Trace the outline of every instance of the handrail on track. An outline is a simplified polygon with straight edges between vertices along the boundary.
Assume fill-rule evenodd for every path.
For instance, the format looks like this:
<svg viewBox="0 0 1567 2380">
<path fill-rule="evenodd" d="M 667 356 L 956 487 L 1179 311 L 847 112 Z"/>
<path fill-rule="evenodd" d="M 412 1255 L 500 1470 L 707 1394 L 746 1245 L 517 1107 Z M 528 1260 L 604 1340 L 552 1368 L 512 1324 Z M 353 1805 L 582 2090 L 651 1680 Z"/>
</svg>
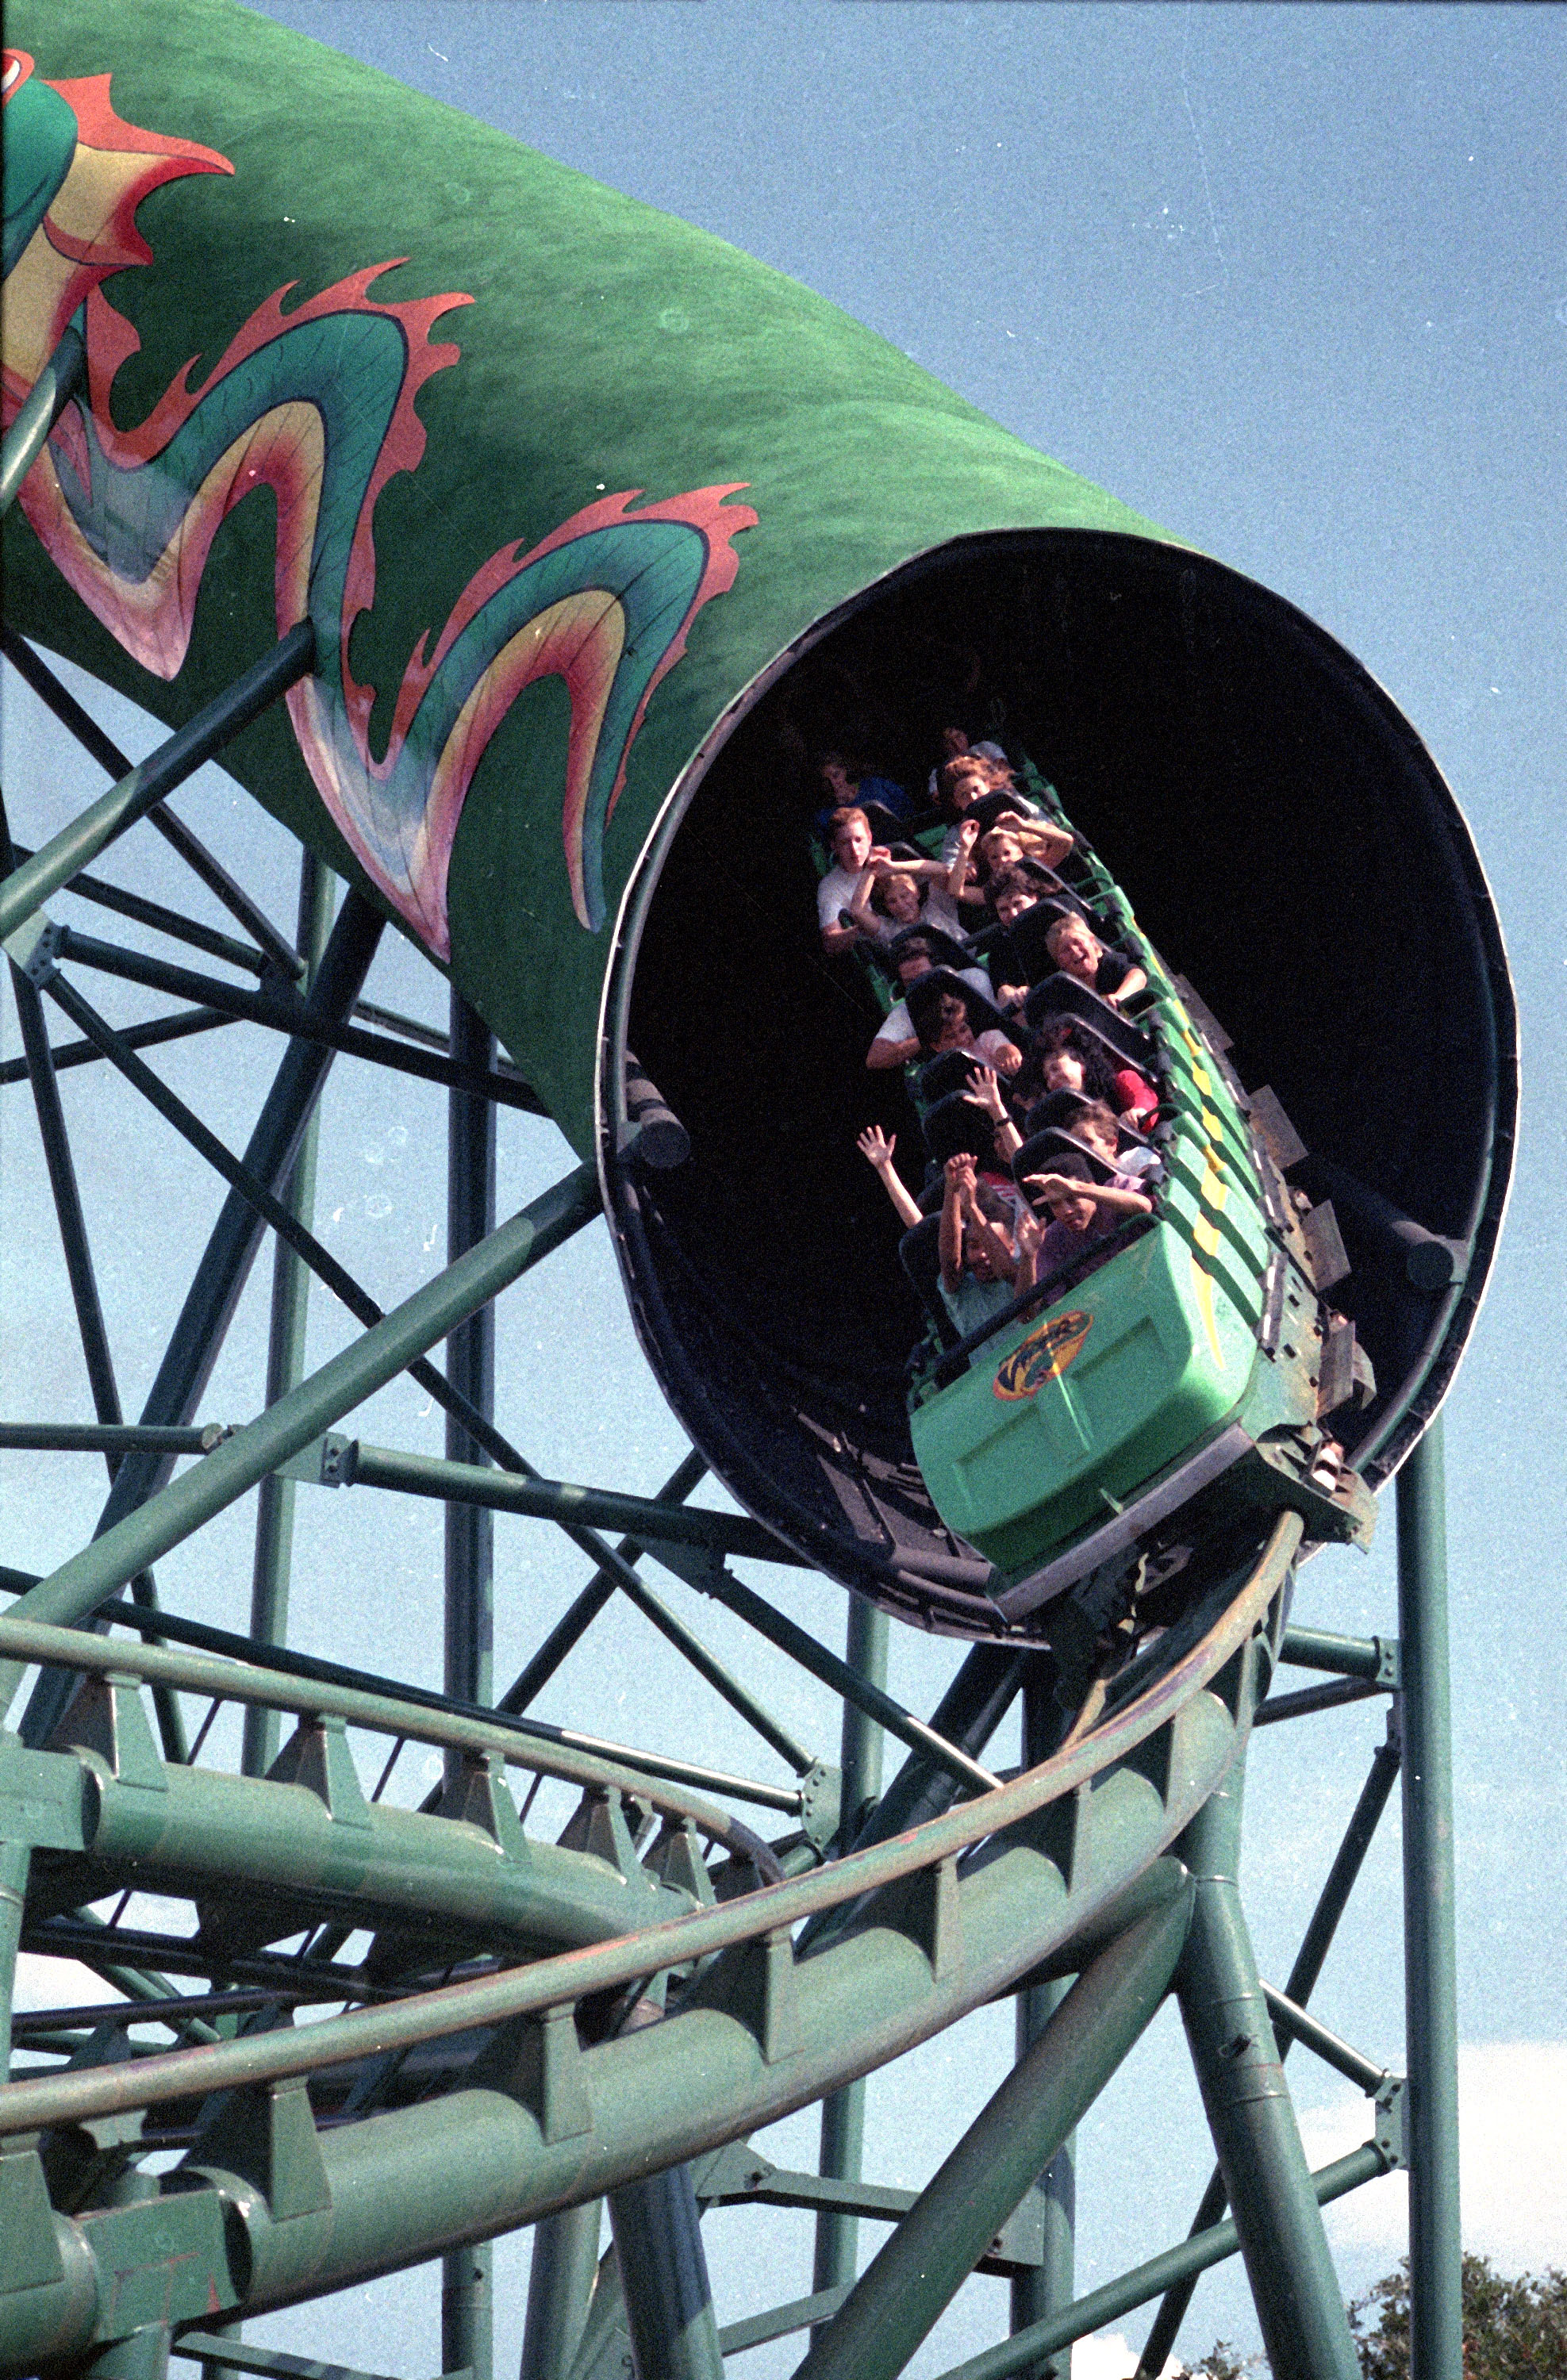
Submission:
<svg viewBox="0 0 1567 2380">
<path fill-rule="evenodd" d="M 0 2137 L 231 2087 L 286 2079 L 550 2010 L 638 1982 L 759 1937 L 783 1934 L 804 1919 L 950 1859 L 1062 1798 L 1122 1760 L 1211 1682 L 1262 1625 L 1284 1583 L 1304 1533 L 1299 1515 L 1280 1514 L 1246 1582 L 1203 1636 L 1130 1707 L 1029 1772 L 890 1841 L 847 1855 L 806 1876 L 762 1888 L 713 1909 L 698 1909 L 613 1941 L 311 2024 L 306 2034 L 276 2032 L 103 2069 L 11 2082 L 0 2091 Z M 382 1726 L 433 1741 L 467 1742 L 501 1751 L 519 1765 L 536 1765 L 511 1736 L 380 1699 L 286 1685 L 235 1664 L 234 1687 L 256 1688 L 255 1699 Z M 0 1657 L 55 1662 L 176 1685 L 190 1666 L 186 1658 L 153 1647 L 132 1648 L 38 1623 L 0 1619 Z M 626 1788 L 649 1798 L 646 1784 L 628 1776 Z"/>
</svg>

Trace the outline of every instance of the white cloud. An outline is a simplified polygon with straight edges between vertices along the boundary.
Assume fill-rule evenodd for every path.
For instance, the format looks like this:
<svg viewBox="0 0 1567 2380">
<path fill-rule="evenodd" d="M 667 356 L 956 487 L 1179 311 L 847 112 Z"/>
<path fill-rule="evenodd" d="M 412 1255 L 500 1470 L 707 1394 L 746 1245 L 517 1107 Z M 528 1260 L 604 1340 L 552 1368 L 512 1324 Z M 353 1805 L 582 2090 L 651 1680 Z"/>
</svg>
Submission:
<svg viewBox="0 0 1567 2380">
<path fill-rule="evenodd" d="M 1072 2360 L 1072 2380 L 1129 2380 L 1136 2366 L 1139 2352 L 1122 2333 L 1096 2335 L 1075 2344 Z M 1183 2367 L 1172 2359 L 1165 2365 L 1162 2380 L 1177 2380 Z"/>
<path fill-rule="evenodd" d="M 18 2011 L 101 2004 L 108 1999 L 120 2000 L 125 1997 L 77 1961 L 22 1952 L 18 1956 L 14 2003 Z"/>
<path fill-rule="evenodd" d="M 1561 2263 L 1567 2236 L 1567 2042 L 1461 2044 L 1459 2059 L 1461 2186 L 1464 2238 L 1467 2249 L 1488 2256 L 1505 2272 Z M 1407 2180 L 1399 2173 L 1369 2185 L 1326 2210 L 1329 2233 L 1333 2243 L 1385 2253 L 1391 2261 L 1405 2252 L 1407 2237 Z M 1316 2168 L 1347 2153 L 1369 2137 L 1368 2103 L 1346 2099 L 1337 2108 L 1306 2119 L 1303 2128 L 1308 2162 Z"/>
</svg>

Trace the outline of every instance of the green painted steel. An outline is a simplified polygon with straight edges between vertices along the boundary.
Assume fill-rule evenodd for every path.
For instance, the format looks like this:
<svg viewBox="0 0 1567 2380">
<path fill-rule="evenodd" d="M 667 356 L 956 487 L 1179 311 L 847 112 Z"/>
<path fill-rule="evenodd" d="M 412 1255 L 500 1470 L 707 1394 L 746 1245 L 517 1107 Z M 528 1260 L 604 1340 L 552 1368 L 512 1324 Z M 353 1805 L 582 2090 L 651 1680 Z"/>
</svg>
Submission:
<svg viewBox="0 0 1567 2380">
<path fill-rule="evenodd" d="M 57 348 L 40 372 L 6 431 L 0 457 L 0 513 L 8 512 L 23 481 L 43 449 L 59 414 L 74 392 L 85 363 L 85 346 L 78 331 L 67 328 Z"/>
<path fill-rule="evenodd" d="M 1033 2358 L 1064 2348 L 1118 2319 L 1175 2284 L 1192 2278 L 1238 2252 L 1240 2242 L 1233 2220 L 1218 2223 L 1079 2301 L 1072 2308 L 948 2370 L 940 2380 L 1019 2380 Z M 1329 2204 L 1390 2170 L 1390 2156 L 1376 2143 L 1368 2143 L 1310 2177 L 1318 2205 Z"/>
<path fill-rule="evenodd" d="M 1141 2034 L 1162 2000 L 1184 1946 L 1192 1912 L 1191 1886 L 1182 1873 L 1165 1905 L 1142 1917 L 1088 1962 L 1039 2041 L 1010 2073 L 888 2240 L 800 2364 L 796 2380 L 894 2380 L 976 2265 L 983 2251 Z"/>
<path fill-rule="evenodd" d="M 1196 1880 L 1196 1907 L 1178 1981 L 1181 2011 L 1237 2228 L 1266 2350 L 1276 2380 L 1358 2380 L 1359 2365 L 1248 1937 L 1236 1882 L 1241 1834 L 1241 1765 L 1238 1761 L 1199 1815 L 1181 1846 Z"/>
<path fill-rule="evenodd" d="M 29 1840 L 0 1838 L 0 2082 L 8 2077 L 12 2037 L 11 2027 L 17 1957 L 24 1914 L 31 1847 Z"/>
<path fill-rule="evenodd" d="M 444 1500 L 456 1506 L 521 1514 L 596 1528 L 624 1530 L 652 1549 L 664 1541 L 799 1568 L 799 1558 L 761 1525 L 745 1517 L 541 1478 L 502 1473 L 473 1463 L 370 1446 L 350 1441 L 336 1470 L 342 1486 L 362 1485 Z"/>
<path fill-rule="evenodd" d="M 1389 1737 L 1373 1756 L 1370 1770 L 1317 1902 L 1289 1974 L 1285 1993 L 1292 2002 L 1304 2005 L 1314 1990 L 1362 1864 L 1400 1769 L 1398 1730 L 1390 1718 Z M 1160 2380 L 1189 2304 L 1199 2267 L 1185 2277 L 1178 2277 L 1160 2305 L 1145 2343 L 1135 2380 Z M 1355 1648 L 1351 1640 L 1287 1630 L 1282 1658 L 1288 1658 L 1291 1640 L 1303 1636 L 1312 1659 L 1330 1654 L 1335 1668 L 1348 1654 L 1377 1650 L 1377 1640 L 1368 1647 Z M 1191 2228 L 1193 2238 L 1203 2233 L 1221 2217 L 1228 2201 L 1221 2170 L 1214 2170 Z M 1281 2060 L 1287 2058 L 1292 2044 L 1287 2037 L 1280 2043 Z"/>
<path fill-rule="evenodd" d="M 273 406 L 314 409 L 328 467 L 318 495 L 268 458 L 283 507 L 318 555 L 309 597 L 322 650 L 310 697 L 293 706 L 315 774 L 281 718 L 261 724 L 229 758 L 234 772 L 333 864 L 379 886 L 418 940 L 444 956 L 581 1152 L 589 1146 L 595 1028 L 608 940 L 598 926 L 612 912 L 669 787 L 738 694 L 814 622 L 916 554 L 955 537 L 1036 525 L 1160 534 L 1127 507 L 1026 446 L 827 302 L 715 239 L 606 190 L 360 66 L 215 0 L 105 20 L 89 0 L 23 4 L 6 28 L 36 69 L 6 106 L 9 144 L 86 172 L 107 170 L 43 79 L 113 74 L 113 107 L 188 153 L 164 157 L 145 218 L 154 262 L 137 275 L 138 389 L 162 389 L 192 354 L 236 350 L 164 448 L 164 518 L 195 502 L 190 480 Z M 83 561 L 45 463 L 7 525 L 7 597 L 18 625 L 175 722 L 228 681 L 237 638 L 264 642 L 274 602 L 271 513 L 251 504 L 229 511 L 206 563 L 214 601 L 193 624 L 129 621 L 124 579 Z M 581 735 L 599 742 L 597 770 L 570 782 L 560 655 L 498 667 L 499 646 L 527 627 L 542 649 L 550 616 L 604 586 L 627 633 L 607 707 L 573 684 Z M 374 689 L 373 729 L 385 735 L 395 689 L 420 690 L 409 657 L 434 623 L 466 624 L 373 777 L 352 682 Z M 12 369 L 30 385 L 58 292 L 26 257 L 7 293 Z M 445 735 L 487 664 L 498 724 L 471 783 L 438 778 Z M 658 618 L 638 612 L 630 577 L 650 563 L 672 576 Z M 352 678 L 342 648 L 361 593 L 373 512 L 374 596 L 355 627 Z M 285 318 L 273 314 L 273 293 L 291 282 L 321 293 Z M 428 866 L 392 845 L 424 820 L 432 830 Z M 64 589 L 56 561 L 72 572 L 102 625 Z M 270 93 L 295 93 L 285 142 Z M 141 645 L 158 677 L 128 660 L 115 633 Z"/>
<path fill-rule="evenodd" d="M 67 1621 L 84 1616 L 146 1566 L 285 1463 L 445 1334 L 454 1323 L 513 1281 L 599 1214 L 599 1188 L 593 1170 L 581 1165 L 498 1230 L 484 1245 L 460 1259 L 178 1479 L 41 1583 L 15 1607 L 10 1617 Z M 0 1666 L 0 1686 L 14 1694 L 18 1672 Z"/>
<path fill-rule="evenodd" d="M 153 2223 L 163 2284 L 178 2254 L 168 2317 L 177 2324 L 290 2301 L 505 2228 L 636 2178 L 651 2157 L 684 2159 L 840 2085 L 1002 1989 L 1044 1945 L 1076 1941 L 1079 1961 L 1184 1886 L 1160 1849 L 1186 1825 L 1236 1751 L 1236 1718 L 1262 1688 L 1270 1655 L 1263 1634 L 1301 1536 L 1298 1519 L 1282 1517 L 1250 1576 L 1216 1582 L 1208 1633 L 1096 1738 L 921 1829 L 744 1902 L 698 1911 L 616 1943 L 284 2034 L 256 2034 L 205 2049 L 11 2085 L 0 2100 L 0 2125 L 25 2131 L 240 2085 L 233 2114 L 187 2161 L 188 2189 L 61 2226 L 55 2266 L 6 2307 L 5 2368 L 20 2373 L 42 2355 L 80 2352 L 101 2332 L 96 2269 L 140 2270 L 140 2226 Z M 444 2097 L 315 2135 L 297 2078 L 332 2064 L 492 2024 L 501 2027 L 480 2069 Z M 669 2019 L 584 2049 L 545 2011 L 722 1951 Z M 792 1958 L 788 1931 L 815 1909 L 862 1902 L 849 1933 L 815 1956 Z M 340 1716 L 438 1740 L 443 1724 L 431 1714 L 339 1696 Z M 118 1658 L 163 1674 L 188 1658 L 82 1641 L 87 1666 L 106 1669 Z M 0 1645 L 24 1658 L 57 1652 L 56 1632 L 0 1621 Z M 988 1837 L 988 1859 L 959 1872 L 955 1854 Z M 240 2219 L 237 2233 L 217 2219 L 219 2188 Z M 18 2149 L 16 2189 L 30 2190 L 28 2151 Z M 203 2188 L 197 2168 L 229 2178 Z M 236 1690 L 258 1686 L 235 1665 Z"/>
<path fill-rule="evenodd" d="M 272 1473 L 259 1484 L 249 1633 L 256 1645 L 272 1645 L 285 1642 L 297 1486 L 293 1480 Z M 310 1277 L 298 1251 L 280 1239 L 274 1248 L 265 1395 L 269 1407 L 298 1384 L 304 1376 Z M 296 940 L 307 965 L 302 985 L 308 994 L 326 955 L 335 904 L 335 883 L 308 848 L 302 853 Z M 320 1111 L 319 1102 L 311 1111 L 282 1194 L 291 1211 L 307 1229 L 312 1226 Z M 247 1711 L 242 1766 L 249 1775 L 263 1775 L 278 1751 L 275 1715 L 259 1708 Z"/>
<path fill-rule="evenodd" d="M 0 1653 L 11 1653 L 19 1663 L 63 1661 L 95 1677 L 172 1686 L 213 1698 L 291 1712 L 300 1718 L 335 1719 L 436 1746 L 503 1756 L 508 1764 L 577 1785 L 590 1793 L 635 1795 L 669 1818 L 689 1821 L 743 1859 L 759 1859 L 769 1875 L 767 1848 L 716 1803 L 683 1789 L 675 1791 L 651 1771 L 621 1765 L 566 1731 L 527 1721 L 490 1722 L 485 1716 L 458 1713 L 434 1698 L 400 1700 L 395 1692 L 368 1691 L 335 1679 L 327 1683 L 234 1660 L 210 1660 L 153 1646 L 114 1644 L 18 1620 L 13 1614 L 0 1622 Z M 82 1850 L 79 1792 L 63 1770 L 56 1770 L 57 1790 L 75 1815 L 65 1819 L 56 1848 Z M 0 1742 L 13 1781 L 43 1773 L 31 1766 L 59 1757 L 22 1747 L 8 1732 Z M 145 1996 L 163 1998 L 170 1987 L 161 1983 Z"/>
<path fill-rule="evenodd" d="M 864 1711 L 845 1702 L 841 1736 L 840 1850 L 856 1842 L 861 1811 L 881 1799 L 883 1734 Z M 858 2183 L 863 2172 L 865 2085 L 858 2081 L 822 2100 L 819 2169 L 824 2177 Z M 848 2287 L 856 2277 L 858 2226 L 856 2215 L 830 2206 L 818 2214 L 813 2253 L 813 2294 Z M 849 1603 L 846 1652 L 849 1667 L 879 1689 L 886 1689 L 889 1624 L 887 1614 L 856 1596 Z"/>
<path fill-rule="evenodd" d="M 1403 1788 L 1406 2007 L 1410 2110 L 1410 2301 L 1412 2380 L 1459 2380 L 1463 2364 L 1452 1772 L 1450 1702 L 1444 1468 L 1439 1420 L 1429 1427 L 1397 1475 L 1400 1628 L 1403 1661 Z"/>
<path fill-rule="evenodd" d="M 0 939 L 8 944 L 48 898 L 208 759 L 226 748 L 239 732 L 311 670 L 315 650 L 314 632 L 307 623 L 298 623 L 263 656 L 222 690 L 150 757 L 0 884 Z"/>
<path fill-rule="evenodd" d="M 586 2321 L 597 2268 L 602 2207 L 596 2198 L 539 2220 L 534 2231 L 519 2380 L 563 2380 Z"/>
</svg>

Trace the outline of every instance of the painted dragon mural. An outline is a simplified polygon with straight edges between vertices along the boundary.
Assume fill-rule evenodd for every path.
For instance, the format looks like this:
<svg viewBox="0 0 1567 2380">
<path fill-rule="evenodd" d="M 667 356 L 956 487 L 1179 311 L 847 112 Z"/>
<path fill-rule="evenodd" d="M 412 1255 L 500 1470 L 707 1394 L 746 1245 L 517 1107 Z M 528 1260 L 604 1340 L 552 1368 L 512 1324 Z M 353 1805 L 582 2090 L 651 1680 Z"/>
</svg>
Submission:
<svg viewBox="0 0 1567 2380">
<path fill-rule="evenodd" d="M 571 706 L 561 826 L 573 905 L 583 928 L 603 923 L 602 842 L 650 696 L 682 654 L 696 614 L 735 578 L 735 534 L 758 521 L 750 507 L 725 503 L 744 483 L 709 486 L 631 509 L 641 490 L 604 494 L 529 549 L 504 545 L 476 570 L 433 643 L 422 638 L 404 671 L 385 753 L 376 759 L 368 741 L 374 688 L 354 682 L 347 658 L 354 623 L 375 603 L 374 506 L 390 477 L 419 467 L 427 438 L 414 402 L 427 379 L 459 361 L 458 346 L 432 339 L 437 320 L 470 299 L 460 292 L 383 305 L 370 291 L 400 257 L 369 266 L 285 311 L 287 284 L 249 315 L 199 389 L 181 372 L 138 428 L 116 430 L 109 404 L 115 375 L 140 342 L 102 287 L 109 275 L 152 260 L 135 221 L 141 200 L 175 176 L 234 172 L 215 151 L 123 123 L 109 102 L 110 75 L 50 82 L 18 51 L 5 55 L 5 419 L 8 425 L 68 324 L 84 339 L 87 376 L 21 490 L 26 516 L 64 577 L 127 650 L 165 680 L 183 664 L 206 558 L 225 516 L 259 486 L 273 489 L 278 508 L 273 594 L 279 635 L 305 616 L 316 629 L 316 668 L 286 696 L 295 735 L 320 795 L 366 872 L 431 953 L 449 957 L 446 873 L 463 801 L 490 739 L 522 688 L 548 675 L 564 680 Z"/>
</svg>

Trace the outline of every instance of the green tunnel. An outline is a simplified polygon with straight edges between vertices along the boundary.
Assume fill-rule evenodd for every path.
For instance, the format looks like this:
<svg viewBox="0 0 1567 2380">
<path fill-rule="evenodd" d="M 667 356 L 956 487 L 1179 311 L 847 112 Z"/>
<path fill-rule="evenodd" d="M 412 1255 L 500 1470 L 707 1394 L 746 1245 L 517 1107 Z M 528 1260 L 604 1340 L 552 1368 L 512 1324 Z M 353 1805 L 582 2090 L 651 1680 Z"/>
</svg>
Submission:
<svg viewBox="0 0 1567 2380">
<path fill-rule="evenodd" d="M 976 1560 L 934 1514 L 908 1450 L 903 1365 L 918 1319 L 896 1263 L 896 1227 L 852 1144 L 867 1122 L 915 1134 L 900 1087 L 863 1070 L 875 1003 L 853 968 L 819 952 L 810 855 L 812 754 L 841 741 L 873 750 L 881 773 L 922 785 L 941 725 L 958 717 L 1032 757 L 1125 887 L 1148 932 L 1227 1026 L 1243 1078 L 1270 1084 L 1332 1189 L 1354 1270 L 1342 1293 L 1380 1382 L 1356 1452 L 1373 1484 L 1400 1460 L 1445 1390 L 1479 1298 L 1506 1191 L 1516 1070 L 1511 988 L 1488 892 L 1461 815 L 1418 737 L 1361 666 L 1301 613 L 1022 443 L 827 301 L 723 244 L 224 0 L 125 10 L 22 1 L 7 16 L 6 380 L 7 420 L 70 322 L 86 339 L 90 372 L 6 524 L 6 610 L 14 626 L 176 726 L 302 615 L 316 627 L 316 673 L 228 747 L 224 766 L 454 975 L 580 1154 L 598 1151 L 634 1317 L 665 1393 L 742 1503 L 829 1570 L 925 1623 L 973 1634 L 994 1626 Z M 656 1177 L 620 1160 L 626 1050 L 632 1049 L 691 1135 L 689 1162 Z M 1435 1290 L 1412 1282 L 1390 1213 L 1454 1245 L 1453 1279 Z M 721 91 L 701 137 L 725 138 Z"/>
</svg>

